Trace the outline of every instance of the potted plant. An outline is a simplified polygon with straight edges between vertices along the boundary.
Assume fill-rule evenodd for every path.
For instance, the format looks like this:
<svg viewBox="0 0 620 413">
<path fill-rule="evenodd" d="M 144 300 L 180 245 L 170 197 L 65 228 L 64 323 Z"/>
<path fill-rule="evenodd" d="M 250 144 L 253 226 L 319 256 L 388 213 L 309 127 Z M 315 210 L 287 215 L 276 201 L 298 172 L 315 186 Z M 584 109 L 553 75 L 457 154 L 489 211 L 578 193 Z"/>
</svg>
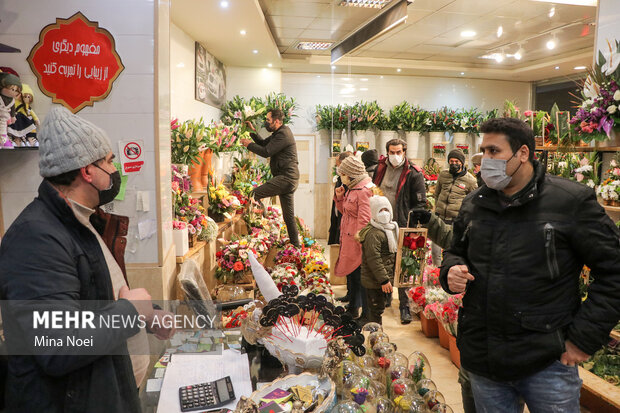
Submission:
<svg viewBox="0 0 620 413">
<path fill-rule="evenodd" d="M 171 160 L 173 164 L 184 164 L 189 166 L 189 172 L 191 179 L 192 186 L 195 191 L 201 191 L 203 188 L 201 175 L 204 161 L 200 153 L 207 149 L 207 129 L 201 118 L 200 121 L 188 120 L 179 125 L 178 119 L 171 120 Z"/>
<path fill-rule="evenodd" d="M 400 125 L 399 114 L 396 107 L 393 107 L 388 114 L 382 113 L 380 114 L 376 125 L 379 132 L 379 140 L 377 145 L 377 149 L 380 155 L 387 155 L 386 150 L 386 143 L 391 140 L 397 137 L 397 131 Z"/>
<path fill-rule="evenodd" d="M 298 106 L 294 98 L 288 98 L 282 93 L 278 93 L 272 92 L 266 96 L 264 103 L 265 108 L 266 106 L 265 116 L 267 111 L 271 109 L 280 109 L 283 113 L 284 116 L 283 121 L 284 126 L 293 123 L 292 117 L 298 116 L 293 113 Z"/>
<path fill-rule="evenodd" d="M 382 113 L 382 109 L 378 105 L 376 101 L 371 102 L 358 102 L 349 108 L 349 114 L 351 121 L 351 130 L 354 131 L 354 142 L 356 143 L 360 141 L 368 142 L 371 148 L 375 148 L 375 141 L 373 127 L 374 129 Z"/>
<path fill-rule="evenodd" d="M 445 132 L 453 130 L 454 116 L 454 112 L 446 107 L 444 107 L 439 110 L 430 113 L 429 120 L 430 141 L 431 151 L 431 157 L 438 154 L 434 150 L 435 145 L 443 146 L 443 151 L 445 154 Z"/>
</svg>

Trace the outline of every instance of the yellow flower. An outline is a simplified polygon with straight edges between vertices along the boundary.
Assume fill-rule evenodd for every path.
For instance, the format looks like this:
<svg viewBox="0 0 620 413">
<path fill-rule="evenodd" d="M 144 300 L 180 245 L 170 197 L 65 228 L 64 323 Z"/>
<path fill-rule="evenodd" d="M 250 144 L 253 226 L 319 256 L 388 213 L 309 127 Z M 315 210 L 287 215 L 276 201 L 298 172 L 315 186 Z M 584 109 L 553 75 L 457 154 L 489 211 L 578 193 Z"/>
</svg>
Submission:
<svg viewBox="0 0 620 413">
<path fill-rule="evenodd" d="M 183 149 L 184 154 L 186 151 L 187 153 L 189 149 L 189 145 L 186 145 Z"/>
<path fill-rule="evenodd" d="M 248 241 L 247 243 L 247 240 L 243 239 L 241 241 L 240 239 L 239 245 L 243 246 L 247 245 Z"/>
</svg>

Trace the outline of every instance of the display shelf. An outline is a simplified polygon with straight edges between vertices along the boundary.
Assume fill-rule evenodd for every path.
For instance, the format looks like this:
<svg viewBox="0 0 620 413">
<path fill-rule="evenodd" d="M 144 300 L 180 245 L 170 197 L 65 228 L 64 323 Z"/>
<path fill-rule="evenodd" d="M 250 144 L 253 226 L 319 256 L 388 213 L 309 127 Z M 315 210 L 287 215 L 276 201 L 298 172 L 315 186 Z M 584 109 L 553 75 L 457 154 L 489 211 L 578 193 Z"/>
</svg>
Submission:
<svg viewBox="0 0 620 413">
<path fill-rule="evenodd" d="M 536 146 L 535 151 L 549 151 L 572 152 L 583 152 L 602 151 L 594 147 L 588 146 L 561 147 L 555 146 Z"/>
<path fill-rule="evenodd" d="M 203 248 L 205 247 L 206 243 L 205 241 L 199 241 L 195 243 L 195 244 L 185 255 L 176 257 L 176 262 L 177 264 L 181 264 L 190 257 L 197 253 L 198 252 Z"/>
<path fill-rule="evenodd" d="M 620 412 L 620 388 L 595 375 L 586 369 L 579 367 L 579 375 L 583 382 L 582 384 L 580 401 L 581 405 L 593 412 L 602 413 Z"/>
<path fill-rule="evenodd" d="M 603 207 L 606 211 L 615 212 L 620 212 L 620 207 L 616 206 L 603 205 Z"/>
</svg>

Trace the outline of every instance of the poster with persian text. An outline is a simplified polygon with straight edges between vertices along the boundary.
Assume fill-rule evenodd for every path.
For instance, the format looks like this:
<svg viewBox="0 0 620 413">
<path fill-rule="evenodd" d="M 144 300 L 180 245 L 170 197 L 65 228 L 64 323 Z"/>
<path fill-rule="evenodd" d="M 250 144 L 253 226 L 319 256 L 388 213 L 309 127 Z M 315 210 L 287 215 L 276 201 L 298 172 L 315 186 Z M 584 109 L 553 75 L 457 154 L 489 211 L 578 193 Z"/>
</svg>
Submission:
<svg viewBox="0 0 620 413">
<path fill-rule="evenodd" d="M 56 23 L 48 25 L 41 31 L 38 42 L 32 49 L 27 60 L 38 81 L 38 86 L 44 94 L 52 98 L 54 103 L 60 103 L 74 113 L 79 111 L 86 106 L 92 106 L 94 102 L 105 99 L 111 91 L 113 83 L 124 69 L 121 59 L 116 50 L 113 36 L 105 29 L 99 27 L 98 22 L 89 21 L 80 11 L 67 19 L 56 18 Z"/>
<path fill-rule="evenodd" d="M 199 43 L 195 41 L 195 99 L 204 103 L 220 108 L 225 101 L 226 93 L 226 75 L 224 65 L 206 50 L 206 48 Z"/>
</svg>

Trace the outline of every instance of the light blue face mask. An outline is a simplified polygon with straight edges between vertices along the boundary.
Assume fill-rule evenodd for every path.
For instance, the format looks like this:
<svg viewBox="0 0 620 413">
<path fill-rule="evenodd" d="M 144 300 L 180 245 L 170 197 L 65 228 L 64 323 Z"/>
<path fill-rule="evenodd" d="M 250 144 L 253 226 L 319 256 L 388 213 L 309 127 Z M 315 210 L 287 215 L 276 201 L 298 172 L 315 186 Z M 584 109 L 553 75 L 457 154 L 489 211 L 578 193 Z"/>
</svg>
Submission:
<svg viewBox="0 0 620 413">
<path fill-rule="evenodd" d="M 519 166 L 512 175 L 507 175 L 506 170 L 507 162 L 515 156 L 515 152 L 512 157 L 508 160 L 499 159 L 483 158 L 480 169 L 482 178 L 487 186 L 492 189 L 498 190 L 502 190 L 507 187 L 515 173 L 517 172 L 521 165 L 519 162 Z"/>
</svg>

